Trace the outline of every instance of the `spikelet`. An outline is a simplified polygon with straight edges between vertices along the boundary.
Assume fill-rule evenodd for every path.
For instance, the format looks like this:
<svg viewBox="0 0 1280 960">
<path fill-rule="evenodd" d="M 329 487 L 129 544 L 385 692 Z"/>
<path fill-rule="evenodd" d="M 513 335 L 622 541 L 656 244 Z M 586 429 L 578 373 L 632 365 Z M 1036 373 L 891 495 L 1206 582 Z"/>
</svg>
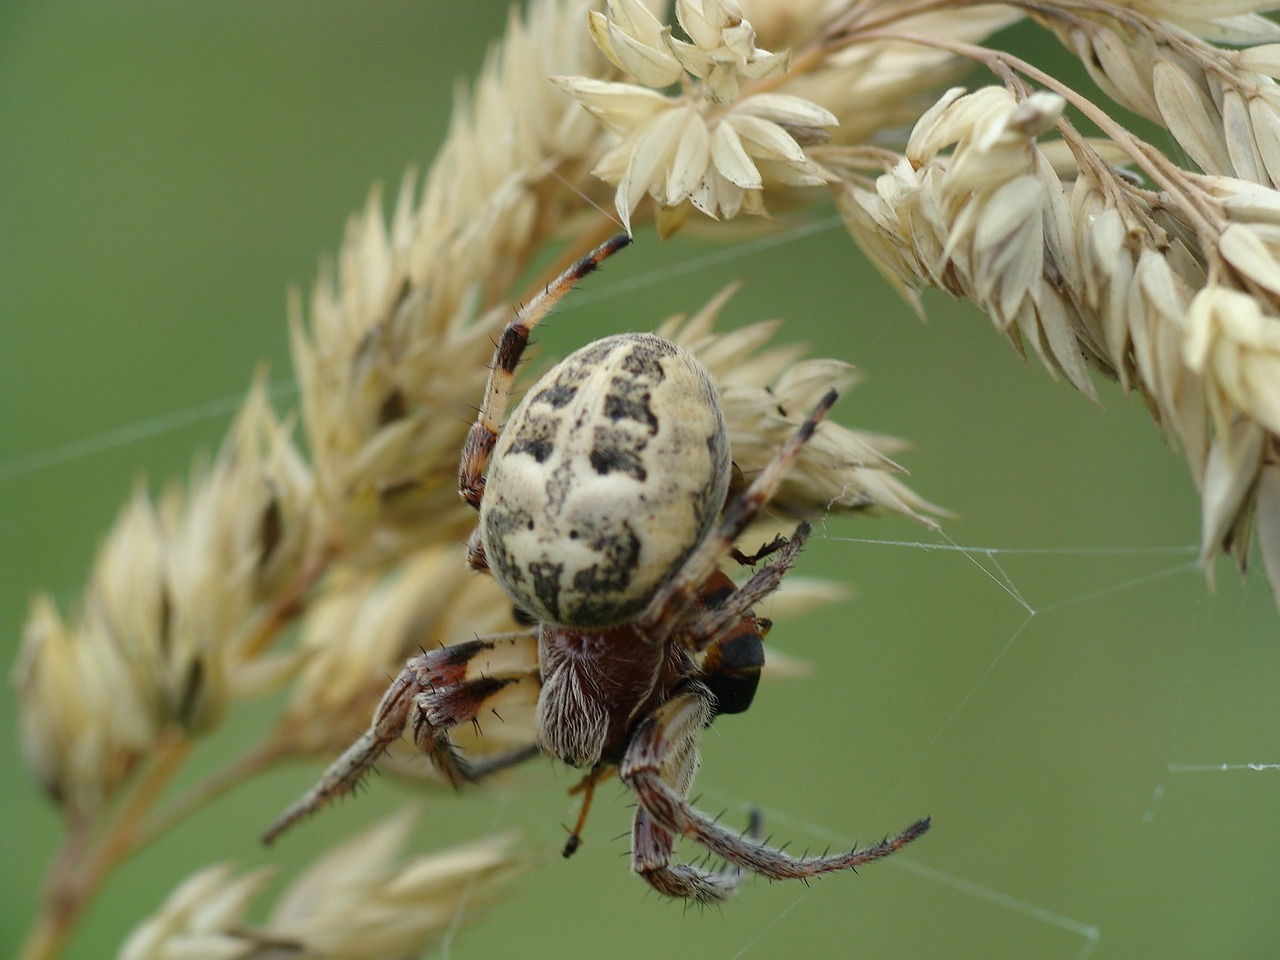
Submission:
<svg viewBox="0 0 1280 960">
<path fill-rule="evenodd" d="M 99 809 L 158 738 L 170 730 L 198 736 L 218 724 L 231 697 L 278 685 L 285 678 L 293 655 L 267 656 L 251 640 L 275 592 L 297 571 L 309 536 L 311 512 L 309 473 L 289 438 L 289 428 L 269 408 L 262 378 L 257 379 L 218 456 L 206 467 L 196 466 L 186 492 L 172 486 L 156 507 L 139 486 L 101 547 L 81 609 L 66 623 L 46 597 L 34 601 L 14 677 L 22 707 L 26 757 L 49 792 L 70 813 L 84 815 Z"/>
<path fill-rule="evenodd" d="M 715 219 L 732 219 L 740 213 L 766 215 L 766 196 L 790 203 L 837 178 L 817 161 L 811 147 L 840 136 L 834 129 L 849 116 L 852 136 L 906 120 L 913 94 L 936 87 L 955 58 L 922 48 L 862 50 L 847 58 L 831 55 L 821 76 L 789 81 L 789 51 L 764 49 L 751 17 L 759 16 L 765 34 L 798 45 L 813 44 L 829 26 L 842 5 L 810 3 L 807 13 L 778 4 L 754 3 L 741 8 L 731 0 L 675 0 L 675 20 L 689 40 L 680 39 L 639 0 L 609 0 L 607 12 L 590 13 L 590 34 L 609 61 L 635 83 L 584 76 L 559 76 L 555 82 L 578 100 L 616 140 L 592 172 L 616 188 L 615 209 L 626 228 L 644 197 L 653 198 L 660 232 L 671 233 L 695 210 Z M 967 16 L 927 15 L 920 22 L 938 27 L 948 20 L 966 36 L 981 36 L 1009 22 L 1017 14 L 980 9 Z"/>
<path fill-rule="evenodd" d="M 12 672 L 18 693 L 24 755 L 30 770 L 47 794 L 69 819 L 91 816 L 111 797 L 145 755 L 158 734 L 153 714 L 147 707 L 145 691 L 138 691 L 132 667 L 111 638 L 102 636 L 88 622 L 69 629 L 48 597 L 40 596 L 33 601 L 24 630 L 21 652 Z"/>
<path fill-rule="evenodd" d="M 1065 44 L 1074 50 L 1100 87 L 1119 104 L 1167 128 L 1188 155 L 1205 173 L 1236 177 L 1270 186 L 1280 183 L 1280 91 L 1275 82 L 1278 44 L 1261 42 L 1280 40 L 1280 26 L 1263 16 L 1248 12 L 1229 18 L 1214 17 L 1212 4 L 1136 4 L 1149 16 L 1178 29 L 1166 32 L 1115 19 L 1077 20 L 1068 24 L 1049 21 Z M 1220 49 L 1204 39 L 1261 45 L 1238 51 Z M 1235 8 L 1244 12 L 1261 4 L 1239 4 Z"/>
<path fill-rule="evenodd" d="M 266 960 L 283 956 L 342 957 L 351 960 L 387 960 L 418 955 L 463 920 L 490 903 L 502 886 L 528 867 L 528 860 L 511 852 L 512 837 L 500 837 L 398 862 L 417 814 L 409 808 L 323 855 L 282 893 L 269 919 L 262 925 L 246 923 L 245 914 L 273 876 L 270 867 L 237 874 L 229 863 L 204 868 L 184 880 L 154 914 L 137 926 L 120 949 L 118 960 Z"/>
<path fill-rule="evenodd" d="M 765 467 L 779 446 L 791 435 L 826 391 L 835 388 L 843 393 L 860 379 L 857 370 L 845 362 L 823 358 L 803 359 L 803 346 L 769 346 L 779 322 L 759 322 L 727 332 L 715 332 L 712 326 L 737 285 L 725 289 L 691 317 L 676 316 L 664 322 L 657 332 L 690 350 L 701 359 L 719 385 L 734 463 L 747 478 Z M 920 497 L 895 476 L 903 470 L 885 455 L 905 445 L 895 438 L 850 429 L 829 419 L 820 424 L 771 500 L 772 510 L 806 517 L 826 512 L 893 511 L 930 526 L 937 526 L 929 516 L 947 512 Z"/>
</svg>

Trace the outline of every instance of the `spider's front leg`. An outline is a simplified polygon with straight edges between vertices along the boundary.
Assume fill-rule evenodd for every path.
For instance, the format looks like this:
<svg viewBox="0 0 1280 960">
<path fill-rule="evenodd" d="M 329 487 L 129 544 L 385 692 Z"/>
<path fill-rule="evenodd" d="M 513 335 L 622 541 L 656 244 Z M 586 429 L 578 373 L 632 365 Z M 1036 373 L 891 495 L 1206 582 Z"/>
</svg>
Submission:
<svg viewBox="0 0 1280 960">
<path fill-rule="evenodd" d="M 486 470 L 502 427 L 501 422 L 520 360 L 529 342 L 533 329 L 582 278 L 596 269 L 604 260 L 631 243 L 630 237 L 623 233 L 608 240 L 574 262 L 517 312 L 507 324 L 496 343 L 481 407 L 465 441 L 459 465 L 459 491 L 465 502 L 478 509 L 484 495 Z"/>
<path fill-rule="evenodd" d="M 369 728 L 327 769 L 318 783 L 275 821 L 262 838 L 268 845 L 288 828 L 354 788 L 412 721 L 415 740 L 446 779 L 456 785 L 532 756 L 533 750 L 520 750 L 472 768 L 462 761 L 448 739 L 448 730 L 462 723 L 476 723 L 482 713 L 512 701 L 533 703 L 539 688 L 536 633 L 522 632 L 492 636 L 437 649 L 412 658 L 383 695 Z"/>
<path fill-rule="evenodd" d="M 663 842 L 655 828 L 692 840 L 729 863 L 772 880 L 805 879 L 840 870 L 848 870 L 887 856 L 923 834 L 930 827 L 928 818 L 918 821 L 899 834 L 865 848 L 857 848 L 842 854 L 795 858 L 750 836 L 739 835 L 694 808 L 687 802 L 688 785 L 663 772 L 687 767 L 691 756 L 696 769 L 697 741 L 713 710 L 706 690 L 697 685 L 667 702 L 637 728 L 619 770 L 623 781 L 636 793 L 641 809 L 637 816 L 636 834 L 647 846 L 633 851 L 635 869 L 655 888 L 673 895 L 705 901 L 723 899 L 733 893 L 737 883 L 689 866 L 671 866 L 671 843 Z"/>
</svg>

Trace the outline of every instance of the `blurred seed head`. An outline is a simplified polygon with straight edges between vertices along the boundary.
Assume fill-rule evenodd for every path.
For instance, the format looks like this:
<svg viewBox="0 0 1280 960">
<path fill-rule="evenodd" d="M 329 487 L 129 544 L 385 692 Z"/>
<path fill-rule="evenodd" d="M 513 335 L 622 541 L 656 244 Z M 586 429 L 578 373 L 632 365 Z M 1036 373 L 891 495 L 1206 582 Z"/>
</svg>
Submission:
<svg viewBox="0 0 1280 960">
<path fill-rule="evenodd" d="M 246 914 L 275 871 L 262 868 L 237 875 L 228 863 L 204 868 L 181 883 L 157 912 L 138 925 L 118 952 L 119 960 L 282 960 L 289 958 L 343 957 L 349 960 L 386 960 L 421 955 L 433 943 L 490 904 L 508 882 L 529 866 L 526 858 L 512 852 L 513 836 L 499 836 L 431 855 L 400 859 L 417 813 L 410 808 L 347 841 L 320 858 L 282 893 L 268 920 L 259 926 L 245 921 Z"/>
<path fill-rule="evenodd" d="M 14 680 L 22 707 L 25 754 L 40 780 L 57 801 L 82 814 L 100 808 L 159 736 L 172 728 L 197 736 L 219 723 L 230 697 L 285 679 L 280 660 L 246 645 L 258 618 L 281 584 L 295 574 L 311 532 L 310 474 L 289 439 L 289 429 L 270 409 L 261 377 L 255 383 L 222 449 L 210 464 L 194 468 L 188 488 L 171 487 L 154 506 L 140 484 L 100 547 L 84 598 L 76 612 L 65 622 L 46 597 L 33 603 Z"/>
</svg>

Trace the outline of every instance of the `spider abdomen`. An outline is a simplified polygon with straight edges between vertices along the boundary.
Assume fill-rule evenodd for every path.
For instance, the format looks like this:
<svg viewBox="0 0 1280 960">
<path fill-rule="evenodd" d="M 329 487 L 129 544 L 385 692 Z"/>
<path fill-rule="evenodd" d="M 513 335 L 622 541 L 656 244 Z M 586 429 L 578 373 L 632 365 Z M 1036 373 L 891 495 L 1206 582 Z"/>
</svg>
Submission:
<svg viewBox="0 0 1280 960">
<path fill-rule="evenodd" d="M 652 334 L 621 334 L 596 341 L 568 356 L 530 389 L 505 426 L 490 461 L 480 513 L 480 533 L 489 568 L 512 599 L 543 622 L 599 627 L 623 622 L 635 615 L 704 537 L 722 508 L 729 482 L 730 451 L 716 386 L 700 362 L 681 347 Z"/>
</svg>

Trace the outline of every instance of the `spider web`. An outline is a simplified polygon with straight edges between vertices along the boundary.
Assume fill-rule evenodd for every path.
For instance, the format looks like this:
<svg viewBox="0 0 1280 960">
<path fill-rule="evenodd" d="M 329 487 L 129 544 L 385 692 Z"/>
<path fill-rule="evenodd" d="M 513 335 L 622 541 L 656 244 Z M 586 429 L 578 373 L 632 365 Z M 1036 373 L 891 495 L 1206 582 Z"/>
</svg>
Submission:
<svg viewBox="0 0 1280 960">
<path fill-rule="evenodd" d="M 690 309 L 734 275 L 754 278 L 727 313 L 730 324 L 789 314 L 785 334 L 862 365 L 871 376 L 836 407 L 841 422 L 911 437 L 917 449 L 900 455 L 917 490 L 964 515 L 936 535 L 899 520 L 828 519 L 819 527 L 796 573 L 842 580 L 858 595 L 830 611 L 779 623 L 767 645 L 809 663 L 810 676 L 767 683 L 748 715 L 721 719 L 704 739 L 704 768 L 694 788 L 700 805 L 737 824 L 759 808 L 775 841 L 819 849 L 875 840 L 928 813 L 935 819 L 930 835 L 859 877 L 834 876 L 809 886 L 748 881 L 737 899 L 716 912 L 691 916 L 647 896 L 626 868 L 628 796 L 602 790 L 584 849 L 569 863 L 551 862 L 486 924 L 450 931 L 439 954 L 464 957 L 505 950 L 527 935 L 532 955 L 607 950 L 618 958 L 671 952 L 730 958 L 854 953 L 866 956 L 1117 957 L 1257 954 L 1278 932 L 1271 867 L 1280 853 L 1273 812 L 1280 749 L 1269 705 L 1280 673 L 1272 600 L 1260 575 L 1238 582 L 1223 566 L 1211 590 L 1196 562 L 1196 503 L 1182 463 L 1161 444 L 1136 399 L 1105 391 L 1102 411 L 1015 360 L 975 316 L 933 307 L 925 328 L 887 299 L 867 321 L 850 313 L 868 277 L 824 277 L 811 307 L 790 308 L 757 272 L 784 277 L 816 260 L 854 257 L 833 221 L 822 221 L 708 256 L 641 252 L 636 266 L 609 266 L 550 321 L 546 347 L 560 354 L 582 340 L 643 322 L 609 314 L 638 293 L 649 324 L 677 309 Z M 538 850 L 557 851 L 573 809 L 562 795 L 572 773 L 538 771 L 487 793 L 433 803 L 428 845 L 518 826 Z M 0 483 L 57 483 L 61 473 L 91 474 L 101 456 L 147 459 L 146 444 L 208 425 L 211 437 L 239 397 L 234 394 L 0 461 Z M 272 392 L 287 399 L 294 385 L 279 380 Z"/>
</svg>

